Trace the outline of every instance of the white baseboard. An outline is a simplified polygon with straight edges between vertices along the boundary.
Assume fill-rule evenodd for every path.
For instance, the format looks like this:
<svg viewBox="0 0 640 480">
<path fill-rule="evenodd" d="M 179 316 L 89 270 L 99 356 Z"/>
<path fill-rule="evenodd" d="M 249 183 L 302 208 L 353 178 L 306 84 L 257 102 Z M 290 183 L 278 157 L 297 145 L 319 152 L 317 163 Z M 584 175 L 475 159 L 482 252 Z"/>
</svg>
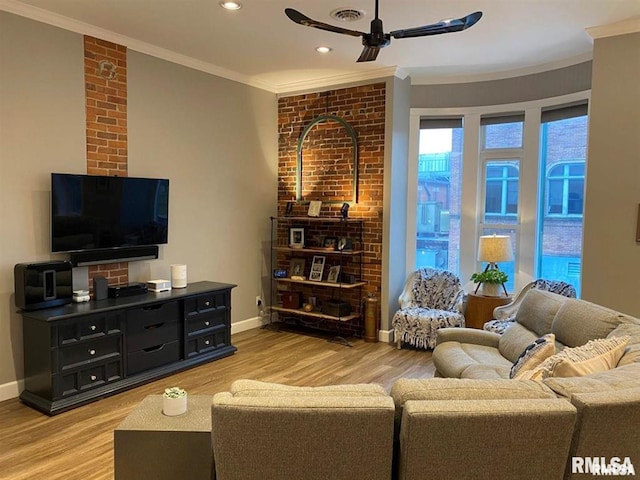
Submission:
<svg viewBox="0 0 640 480">
<path fill-rule="evenodd" d="M 259 328 L 263 326 L 262 317 L 255 317 L 237 322 L 231 323 L 231 334 L 239 333 L 256 328 Z"/>
<path fill-rule="evenodd" d="M 23 378 L 18 380 L 0 385 L 0 401 L 12 399 L 18 397 L 24 388 L 24 382 Z"/>
<path fill-rule="evenodd" d="M 379 341 L 389 343 L 393 343 L 393 330 L 379 330 L 378 337 Z"/>
</svg>

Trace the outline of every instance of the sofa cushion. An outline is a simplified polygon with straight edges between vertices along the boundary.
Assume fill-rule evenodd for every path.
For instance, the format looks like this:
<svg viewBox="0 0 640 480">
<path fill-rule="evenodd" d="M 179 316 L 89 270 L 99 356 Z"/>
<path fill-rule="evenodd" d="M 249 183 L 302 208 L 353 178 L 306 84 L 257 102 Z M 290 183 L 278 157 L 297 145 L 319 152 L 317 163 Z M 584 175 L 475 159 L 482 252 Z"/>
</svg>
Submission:
<svg viewBox="0 0 640 480">
<path fill-rule="evenodd" d="M 465 369 L 461 376 L 464 379 L 486 379 L 490 380 L 503 379 L 509 379 L 510 366 L 504 365 L 487 365 L 478 364 L 472 365 Z"/>
<path fill-rule="evenodd" d="M 313 396 L 322 397 L 347 397 L 388 396 L 385 390 L 381 385 L 375 384 L 358 384 L 336 385 L 313 387 L 302 387 L 245 379 L 234 381 L 231 386 L 230 391 L 234 397 L 267 397 L 271 396 L 278 397 L 292 396 L 301 397 Z"/>
<path fill-rule="evenodd" d="M 577 347 L 585 344 L 590 340 L 605 338 L 617 327 L 622 323 L 630 321 L 632 318 L 610 309 L 582 300 L 568 299 L 558 310 L 551 326 L 551 332 L 555 334 L 558 341 L 569 347 Z"/>
<path fill-rule="evenodd" d="M 498 347 L 500 354 L 513 364 L 519 357 L 522 352 L 531 344 L 541 336 L 522 325 L 516 322 L 504 332 L 499 341 Z"/>
<path fill-rule="evenodd" d="M 541 290 L 535 289 L 531 289 L 526 294 L 516 314 L 515 320 L 520 324 L 536 334 L 536 338 L 551 332 L 551 325 L 560 308 L 565 304 L 568 298 L 564 296 Z"/>
<path fill-rule="evenodd" d="M 479 365 L 490 366 L 495 366 L 503 368 L 505 373 L 505 378 L 508 378 L 508 373 L 512 363 L 503 357 L 496 348 L 484 345 L 480 345 L 468 343 L 462 343 L 454 341 L 448 341 L 437 346 L 433 353 L 432 358 L 437 371 L 444 377 L 456 378 L 460 378 L 464 376 L 464 372 L 470 367 Z"/>
<path fill-rule="evenodd" d="M 523 373 L 522 378 L 538 380 L 550 377 L 569 377 L 582 376 L 605 371 L 615 368 L 619 360 L 622 356 L 629 336 L 606 339 L 593 340 L 580 347 L 568 348 L 548 358 L 533 370 Z"/>
<path fill-rule="evenodd" d="M 536 367 L 546 359 L 555 354 L 555 336 L 552 334 L 547 334 L 537 339 L 526 347 L 511 368 L 509 378 L 520 378 L 522 372 L 534 369 Z"/>
<path fill-rule="evenodd" d="M 397 380 L 393 385 L 390 393 L 397 407 L 402 405 L 408 400 L 470 400 L 493 399 L 526 399 L 555 398 L 553 392 L 542 383 L 524 380 L 494 379 L 479 379 L 475 380 L 451 378 L 435 378 L 413 379 L 405 378 Z"/>
<path fill-rule="evenodd" d="M 550 377 L 543 380 L 543 383 L 559 395 L 569 398 L 576 393 L 581 393 L 604 392 L 612 390 L 623 390 L 633 388 L 640 388 L 640 363 L 636 362 L 631 364 L 615 368 L 607 371 L 589 375 L 582 377 Z"/>
<path fill-rule="evenodd" d="M 608 338 L 624 336 L 630 336 L 629 341 L 622 357 L 618 362 L 618 366 L 622 366 L 630 364 L 634 362 L 640 362 L 640 324 L 638 323 L 627 322 L 621 324 L 612 331 L 607 337 Z"/>
<path fill-rule="evenodd" d="M 524 380 L 510 380 L 505 378 L 497 379 L 476 379 L 442 378 L 412 379 L 404 378 L 398 380 L 393 384 L 390 394 L 394 401 L 396 408 L 396 428 L 402 415 L 402 410 L 405 402 L 413 400 L 486 400 L 515 399 L 537 399 L 556 398 L 554 392 L 542 383 Z"/>
</svg>

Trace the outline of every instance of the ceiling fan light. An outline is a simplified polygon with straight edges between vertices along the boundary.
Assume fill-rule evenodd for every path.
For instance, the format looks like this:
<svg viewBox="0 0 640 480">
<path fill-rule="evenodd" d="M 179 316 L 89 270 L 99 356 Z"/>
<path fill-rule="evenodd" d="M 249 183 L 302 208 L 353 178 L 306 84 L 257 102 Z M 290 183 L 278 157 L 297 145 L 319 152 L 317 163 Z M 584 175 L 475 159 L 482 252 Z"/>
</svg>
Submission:
<svg viewBox="0 0 640 480">
<path fill-rule="evenodd" d="M 332 50 L 332 48 L 325 46 L 319 46 L 315 49 L 318 53 L 323 54 L 327 54 L 331 52 Z"/>
<path fill-rule="evenodd" d="M 220 1 L 220 6 L 225 9 L 230 10 L 238 10 L 242 8 L 242 4 L 238 2 L 228 1 Z"/>
</svg>

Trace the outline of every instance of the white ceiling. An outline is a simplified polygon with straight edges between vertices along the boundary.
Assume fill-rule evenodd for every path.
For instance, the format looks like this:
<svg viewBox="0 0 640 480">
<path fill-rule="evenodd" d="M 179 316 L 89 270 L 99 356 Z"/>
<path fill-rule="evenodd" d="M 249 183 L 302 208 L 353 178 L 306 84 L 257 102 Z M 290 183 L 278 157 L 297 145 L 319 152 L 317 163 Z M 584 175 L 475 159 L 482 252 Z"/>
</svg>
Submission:
<svg viewBox="0 0 640 480">
<path fill-rule="evenodd" d="M 340 25 L 350 29 L 368 31 L 374 8 L 374 0 L 240 0 L 244 7 L 236 12 L 221 9 L 218 0 L 22 0 L 0 0 L 0 9 L 22 15 L 75 31 L 123 44 L 134 50 L 154 55 L 279 93 L 385 75 L 394 72 L 410 74 L 413 83 L 436 83 L 505 77 L 568 65 L 590 59 L 593 44 L 587 28 L 607 25 L 631 19 L 635 27 L 640 16 L 640 0 L 380 0 L 380 15 L 386 32 L 433 23 L 446 18 L 457 18 L 478 10 L 483 11 L 483 17 L 474 27 L 462 32 L 419 38 L 397 39 L 381 51 L 376 62 L 355 63 L 362 48 L 359 38 L 337 34 L 295 24 L 284 15 L 284 8 L 291 7 L 318 21 Z M 329 13 L 340 6 L 366 11 L 366 17 L 355 22 L 345 23 L 330 18 Z M 320 55 L 313 49 L 320 45 L 330 46 L 333 50 L 330 54 Z"/>
</svg>

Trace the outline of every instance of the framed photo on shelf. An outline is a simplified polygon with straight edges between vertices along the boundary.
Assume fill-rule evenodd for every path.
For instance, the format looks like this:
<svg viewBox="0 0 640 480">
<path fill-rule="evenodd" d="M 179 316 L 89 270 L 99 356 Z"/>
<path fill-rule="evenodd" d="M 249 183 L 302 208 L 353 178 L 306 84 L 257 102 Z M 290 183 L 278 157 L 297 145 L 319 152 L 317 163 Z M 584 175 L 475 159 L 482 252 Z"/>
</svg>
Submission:
<svg viewBox="0 0 640 480">
<path fill-rule="evenodd" d="M 293 227 L 289 229 L 289 246 L 292 248 L 303 248 L 305 240 L 304 229 L 303 227 Z"/>
<path fill-rule="evenodd" d="M 338 242 L 338 238 L 333 236 L 325 236 L 322 244 L 323 248 L 328 249 L 335 250 L 337 247 Z"/>
<path fill-rule="evenodd" d="M 313 258 L 310 275 L 309 276 L 309 280 L 314 281 L 318 281 L 318 282 L 322 281 L 322 277 L 325 263 L 326 257 L 322 256 L 314 256 Z"/>
<path fill-rule="evenodd" d="M 336 245 L 336 250 L 340 251 L 351 250 L 352 250 L 352 240 L 346 237 L 340 237 Z"/>
<path fill-rule="evenodd" d="M 330 267 L 327 279 L 327 282 L 332 283 L 338 283 L 339 276 L 341 267 L 339 265 Z"/>
<path fill-rule="evenodd" d="M 319 217 L 322 204 L 322 201 L 310 201 L 309 205 L 308 214 L 309 217 Z"/>
<path fill-rule="evenodd" d="M 302 258 L 292 258 L 290 261 L 290 272 L 291 278 L 296 277 L 302 277 L 304 276 L 306 260 Z"/>
</svg>

